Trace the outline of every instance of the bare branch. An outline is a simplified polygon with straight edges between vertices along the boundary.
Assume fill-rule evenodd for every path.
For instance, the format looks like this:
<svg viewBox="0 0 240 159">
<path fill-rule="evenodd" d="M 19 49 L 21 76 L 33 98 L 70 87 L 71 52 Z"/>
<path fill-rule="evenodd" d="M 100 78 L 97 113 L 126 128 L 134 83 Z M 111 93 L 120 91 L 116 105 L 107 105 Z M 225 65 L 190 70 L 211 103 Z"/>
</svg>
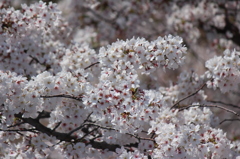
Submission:
<svg viewBox="0 0 240 159">
<path fill-rule="evenodd" d="M 69 95 L 61 94 L 59 95 L 45 96 L 39 96 L 42 98 L 52 98 L 56 97 L 65 98 L 74 99 L 78 101 L 82 102 L 82 97 L 76 97 Z"/>
<path fill-rule="evenodd" d="M 93 123 L 89 123 L 85 125 L 95 126 L 102 129 L 109 130 L 118 131 L 116 132 L 120 131 L 115 129 L 114 128 L 101 126 Z M 154 139 L 150 138 L 146 138 L 140 137 L 136 135 L 128 133 L 126 133 L 126 134 L 131 136 L 139 140 L 147 140 L 154 141 Z"/>
<path fill-rule="evenodd" d="M 101 62 L 98 62 L 94 63 L 83 69 L 86 70 L 91 67 L 95 65 L 100 63 Z"/>
<path fill-rule="evenodd" d="M 240 119 L 225 119 L 218 124 L 221 124 L 227 121 L 240 121 Z"/>
<path fill-rule="evenodd" d="M 13 125 L 8 126 L 7 128 L 15 127 L 26 123 L 24 122 L 20 122 L 18 123 L 17 123 Z"/>
<path fill-rule="evenodd" d="M 59 127 L 62 122 L 58 122 L 58 124 L 51 130 L 54 131 Z"/>
<path fill-rule="evenodd" d="M 187 109 L 191 107 L 210 107 L 222 109 L 235 115 L 240 116 L 238 113 L 234 111 L 221 106 L 215 105 L 207 105 L 201 104 L 203 105 L 188 105 L 190 106 L 180 108 L 179 111 L 183 111 L 181 110 Z"/>
<path fill-rule="evenodd" d="M 170 109 L 172 109 L 178 106 L 179 103 L 187 99 L 187 98 L 191 98 L 190 97 L 195 95 L 202 89 L 206 86 L 206 81 L 202 86 L 193 93 L 189 95 L 186 97 L 185 97 L 174 104 Z"/>
<path fill-rule="evenodd" d="M 221 101 L 208 101 L 206 102 L 217 103 L 222 104 L 228 106 L 240 109 L 240 106 L 239 106 L 232 104 L 229 103 L 225 103 Z"/>
<path fill-rule="evenodd" d="M 118 27 L 117 22 L 116 24 L 116 19 L 121 15 L 126 8 L 124 7 L 120 9 L 117 13 L 117 14 L 114 18 L 110 19 L 108 19 L 104 16 L 103 16 L 100 14 L 99 14 L 94 10 L 90 8 L 84 7 L 84 8 L 90 12 L 95 16 L 101 20 L 111 25 L 116 28 Z"/>
</svg>

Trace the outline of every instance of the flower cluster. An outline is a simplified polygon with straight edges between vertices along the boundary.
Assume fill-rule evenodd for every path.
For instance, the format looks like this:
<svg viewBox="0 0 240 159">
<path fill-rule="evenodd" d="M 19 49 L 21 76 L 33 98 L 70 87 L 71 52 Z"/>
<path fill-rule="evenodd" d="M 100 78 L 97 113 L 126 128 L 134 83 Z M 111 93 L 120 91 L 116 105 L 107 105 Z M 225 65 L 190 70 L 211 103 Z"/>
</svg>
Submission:
<svg viewBox="0 0 240 159">
<path fill-rule="evenodd" d="M 239 88 L 235 86 L 240 83 L 240 77 L 239 79 L 240 74 L 239 70 L 240 64 L 240 57 L 239 59 L 240 52 L 239 52 L 235 50 L 231 51 L 230 50 L 226 50 L 223 52 L 224 56 L 221 56 L 215 57 L 211 59 L 206 62 L 206 67 L 210 70 L 206 72 L 206 74 L 207 78 L 212 79 L 207 83 L 208 85 L 208 87 L 216 89 L 217 87 L 224 93 L 231 91 L 237 90 Z"/>
<path fill-rule="evenodd" d="M 125 41 L 119 41 L 110 45 L 107 49 L 103 48 L 100 49 L 100 62 L 105 66 L 110 66 L 116 70 L 128 70 L 125 68 L 134 69 L 142 69 L 145 71 L 151 71 L 158 67 L 162 67 L 163 66 L 170 69 L 175 69 L 179 67 L 182 63 L 184 59 L 186 52 L 186 47 L 182 45 L 183 40 L 179 37 L 173 37 L 172 35 L 168 35 L 163 38 L 161 37 L 151 42 L 149 42 L 144 39 L 135 39 L 135 38 Z"/>
<path fill-rule="evenodd" d="M 95 50 L 91 49 L 86 43 L 82 43 L 81 45 L 77 43 L 74 43 L 69 46 L 71 47 L 67 49 L 65 54 L 62 58 L 62 60 L 60 63 L 60 65 L 63 71 L 69 71 L 73 73 L 77 76 L 86 76 L 84 77 L 88 79 L 88 81 L 96 82 L 97 78 L 95 77 L 98 77 L 101 70 L 100 69 L 97 64 L 98 64 L 98 56 L 96 56 L 96 54 Z M 88 67 L 91 66 L 93 64 L 96 64 L 96 66 Z"/>
<path fill-rule="evenodd" d="M 226 134 L 220 129 L 214 129 L 210 127 L 214 125 L 213 121 L 215 120 L 209 108 L 205 108 L 201 110 L 200 108 L 193 107 L 188 110 L 184 110 L 183 112 L 174 112 L 170 114 L 165 111 L 165 113 L 161 112 L 156 120 L 150 122 L 152 128 L 149 129 L 149 133 L 155 132 L 156 136 L 156 142 L 157 146 L 153 153 L 155 158 L 192 158 L 233 158 L 235 154 L 235 148 L 233 144 L 226 138 Z"/>
<path fill-rule="evenodd" d="M 56 4 L 51 3 L 47 4 L 42 2 L 29 6 L 23 4 L 21 10 L 14 10 L 13 8 L 1 9 L 0 14 L 1 19 L 0 24 L 1 25 L 0 30 L 0 55 L 0 69 L 13 71 L 19 74 L 30 75 L 28 76 L 34 75 L 46 69 L 51 70 L 55 72 L 59 71 L 59 62 L 60 58 L 64 55 L 65 49 L 63 46 L 66 41 L 67 33 L 67 26 L 60 15 L 61 12 L 56 8 Z"/>
</svg>

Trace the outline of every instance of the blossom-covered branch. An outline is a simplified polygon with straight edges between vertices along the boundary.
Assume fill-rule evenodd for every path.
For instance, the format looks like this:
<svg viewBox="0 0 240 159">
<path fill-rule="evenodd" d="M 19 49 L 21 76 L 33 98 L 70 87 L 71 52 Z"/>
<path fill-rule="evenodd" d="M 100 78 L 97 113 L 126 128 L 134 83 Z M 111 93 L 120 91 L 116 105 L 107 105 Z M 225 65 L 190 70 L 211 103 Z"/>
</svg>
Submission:
<svg viewBox="0 0 240 159">
<path fill-rule="evenodd" d="M 167 158 L 238 158 L 240 154 L 239 130 L 236 124 L 239 119 L 232 116 L 239 115 L 239 96 L 236 96 L 240 81 L 240 48 L 237 41 L 239 37 L 239 3 L 232 1 L 154 1 L 122 0 L 123 1 L 95 0 L 90 1 L 80 0 L 60 0 L 55 3 L 35 2 L 31 1 L 29 5 L 20 3 L 16 0 L 1 0 L 0 6 L 0 158 L 64 158 L 68 159 L 83 158 Z M 219 123 L 218 112 L 221 122 Z"/>
</svg>

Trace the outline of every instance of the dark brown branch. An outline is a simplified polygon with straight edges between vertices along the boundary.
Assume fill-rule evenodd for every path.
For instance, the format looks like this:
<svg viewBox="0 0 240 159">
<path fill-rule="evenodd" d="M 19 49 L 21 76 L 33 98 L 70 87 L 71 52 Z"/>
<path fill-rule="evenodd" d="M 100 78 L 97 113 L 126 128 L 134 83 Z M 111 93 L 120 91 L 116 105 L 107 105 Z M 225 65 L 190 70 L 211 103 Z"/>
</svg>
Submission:
<svg viewBox="0 0 240 159">
<path fill-rule="evenodd" d="M 8 129 L 6 130 L 0 129 L 0 131 L 11 132 L 23 132 L 27 131 L 32 132 L 34 132 L 38 129 L 32 128 L 34 129 Z"/>
<path fill-rule="evenodd" d="M 56 126 L 54 127 L 52 131 L 54 131 L 60 126 L 62 122 L 58 122 Z"/>
<path fill-rule="evenodd" d="M 78 101 L 82 102 L 82 97 L 76 97 L 69 95 L 59 94 L 61 95 L 44 96 L 39 96 L 42 98 L 52 98 L 56 97 L 65 98 L 74 99 Z"/>
<path fill-rule="evenodd" d="M 38 112 L 39 114 L 36 119 L 39 119 L 37 120 L 45 118 L 50 118 L 50 112 L 44 111 L 40 112 Z"/>
<path fill-rule="evenodd" d="M 36 128 L 36 130 L 37 130 L 50 136 L 55 136 L 58 140 L 70 142 L 75 139 L 77 138 L 75 137 L 69 136 L 65 133 L 62 133 L 54 131 L 49 128 L 48 128 L 40 123 L 39 120 L 40 119 L 27 118 L 23 118 L 22 115 L 24 114 L 18 113 L 20 114 L 15 114 L 15 117 L 20 118 L 23 122 L 27 123 L 32 126 Z"/>
<path fill-rule="evenodd" d="M 117 144 L 109 144 L 105 142 L 101 142 L 95 141 L 96 137 L 92 139 L 88 140 L 84 139 L 89 135 L 93 135 L 92 133 L 96 131 L 100 128 L 100 129 L 104 129 L 117 131 L 119 131 L 112 128 L 106 127 L 101 126 L 94 123 L 88 123 L 86 122 L 90 122 L 89 119 L 92 113 L 89 114 L 81 126 L 68 133 L 64 133 L 58 132 L 56 130 L 58 126 L 62 123 L 60 122 L 52 129 L 49 128 L 40 123 L 39 120 L 43 117 L 47 117 L 51 114 L 47 112 L 42 111 L 44 112 L 39 113 L 38 117 L 34 119 L 29 117 L 30 118 L 24 118 L 22 113 L 16 114 L 15 113 L 15 117 L 20 118 L 18 119 L 22 120 L 22 124 L 28 124 L 35 128 L 31 129 L 23 129 L 15 130 L 17 129 L 11 130 L 0 130 L 3 131 L 13 131 L 18 133 L 22 131 L 31 131 L 35 133 L 39 132 L 47 134 L 47 135 L 56 137 L 56 138 L 61 141 L 59 143 L 63 141 L 76 143 L 77 142 L 83 142 L 87 144 L 88 145 L 90 144 L 93 148 L 100 149 L 104 150 L 107 149 L 110 151 L 114 151 L 118 148 L 121 148 L 121 146 Z M 91 131 L 87 131 L 86 134 L 79 138 L 76 136 L 71 136 L 73 133 L 83 128 L 84 126 L 95 127 Z M 139 140 L 149 140 L 154 141 L 153 139 L 143 138 L 140 137 L 132 134 L 127 133 L 127 135 L 129 135 L 138 139 Z M 126 147 L 133 146 L 139 143 L 130 143 L 124 146 Z M 102 135 L 100 134 L 99 133 L 98 137 Z"/>
<path fill-rule="evenodd" d="M 70 136 L 69 133 L 64 133 L 56 132 L 54 129 L 52 130 L 43 125 L 39 122 L 39 119 L 27 118 L 22 117 L 23 114 L 21 113 L 17 114 L 15 114 L 15 118 L 16 117 L 22 120 L 23 122 L 32 126 L 36 128 L 32 129 L 28 129 L 30 130 L 34 130 L 47 134 L 47 135 L 56 137 L 58 140 L 68 142 L 76 142 L 80 140 L 76 138 L 78 137 L 72 136 Z M 87 145 L 90 144 L 91 144 L 92 147 L 98 149 L 103 149 L 101 150 L 109 149 L 110 151 L 114 151 L 118 148 L 121 148 L 121 146 L 116 144 L 109 144 L 105 142 L 99 142 L 92 140 L 88 141 L 82 138 L 81 139 L 83 143 L 84 141 Z M 16 131 L 14 130 L 7 130 L 10 131 Z M 8 131 L 6 130 L 1 130 L 4 131 Z M 20 129 L 19 131 L 21 131 Z"/>
<path fill-rule="evenodd" d="M 94 63 L 83 69 L 86 70 L 89 68 L 90 68 L 95 65 L 100 63 L 101 62 L 98 62 Z"/>
</svg>

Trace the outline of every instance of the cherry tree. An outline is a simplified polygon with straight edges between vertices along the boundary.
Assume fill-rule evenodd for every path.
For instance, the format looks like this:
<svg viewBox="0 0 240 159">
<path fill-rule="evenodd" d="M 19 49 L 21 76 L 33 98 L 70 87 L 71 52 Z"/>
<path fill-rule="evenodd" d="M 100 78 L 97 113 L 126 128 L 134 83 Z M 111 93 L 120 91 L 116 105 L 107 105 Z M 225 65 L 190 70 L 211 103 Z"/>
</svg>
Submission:
<svg viewBox="0 0 240 159">
<path fill-rule="evenodd" d="M 53 150 L 60 158 L 170 158 L 240 158 L 240 144 L 237 137 L 237 131 L 231 135 L 230 131 L 226 131 L 221 125 L 239 121 L 238 107 L 238 98 L 233 96 L 238 94 L 240 80 L 239 23 L 238 3 L 224 1 L 200 1 L 196 2 L 131 0 L 118 1 L 110 0 L 97 1 L 79 0 L 48 2 L 41 1 L 29 4 L 24 0 L 20 5 L 19 1 L 1 0 L 0 5 L 0 133 L 0 158 L 51 158 Z M 218 113 L 223 113 L 224 121 L 220 120 Z M 233 103 L 226 103 L 229 99 Z"/>
</svg>

